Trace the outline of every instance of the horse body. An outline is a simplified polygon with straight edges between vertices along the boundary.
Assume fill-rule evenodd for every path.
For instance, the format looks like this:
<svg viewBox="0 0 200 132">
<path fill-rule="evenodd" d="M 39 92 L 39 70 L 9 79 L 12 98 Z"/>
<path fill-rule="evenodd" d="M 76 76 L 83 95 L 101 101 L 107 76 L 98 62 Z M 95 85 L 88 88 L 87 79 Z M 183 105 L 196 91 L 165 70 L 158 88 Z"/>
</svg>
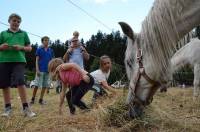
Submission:
<svg viewBox="0 0 200 132">
<path fill-rule="evenodd" d="M 166 85 L 171 77 L 170 60 L 173 54 L 173 52 L 178 41 L 192 29 L 200 24 L 200 0 L 155 0 L 154 5 L 148 15 L 143 22 L 141 32 L 138 34 L 134 34 L 134 33 L 129 25 L 123 22 L 119 23 L 123 30 L 124 34 L 128 36 L 128 43 L 126 51 L 125 59 L 125 63 L 127 72 L 130 82 L 130 86 L 128 95 L 127 99 L 127 103 L 133 103 L 133 107 L 129 111 L 131 116 L 139 115 L 141 113 L 136 111 L 142 111 L 142 108 L 140 109 L 141 104 L 139 104 L 133 99 L 137 97 L 141 102 L 145 102 L 153 96 L 157 89 L 162 85 Z M 141 77 L 138 81 L 136 86 L 135 79 L 137 75 L 138 67 L 136 59 L 136 52 L 141 48 L 143 52 L 143 63 L 146 74 L 153 80 L 160 83 L 160 86 L 156 85 L 154 87 L 145 79 Z"/>
<path fill-rule="evenodd" d="M 173 55 L 171 59 L 172 69 L 173 72 L 176 71 L 182 67 L 186 65 L 190 65 L 190 66 L 194 67 L 194 79 L 193 84 L 194 86 L 193 95 L 195 98 L 199 96 L 200 88 L 200 58 L 200 40 L 197 38 L 193 39 L 192 38 L 191 42 L 190 42 L 180 49 Z"/>
</svg>

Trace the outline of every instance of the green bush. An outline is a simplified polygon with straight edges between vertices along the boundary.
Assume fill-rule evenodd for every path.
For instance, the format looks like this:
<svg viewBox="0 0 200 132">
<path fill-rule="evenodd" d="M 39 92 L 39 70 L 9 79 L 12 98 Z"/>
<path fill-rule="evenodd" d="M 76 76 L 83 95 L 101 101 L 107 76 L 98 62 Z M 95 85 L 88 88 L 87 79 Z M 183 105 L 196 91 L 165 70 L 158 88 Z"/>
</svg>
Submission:
<svg viewBox="0 0 200 132">
<path fill-rule="evenodd" d="M 35 77 L 35 72 L 31 71 L 26 71 L 25 76 L 26 74 L 26 81 L 30 81 L 34 79 Z"/>
<path fill-rule="evenodd" d="M 188 66 L 186 66 L 184 67 L 178 71 L 173 74 L 173 81 L 174 81 L 179 84 L 192 85 L 193 84 L 194 74 L 192 70 L 193 69 Z"/>
</svg>

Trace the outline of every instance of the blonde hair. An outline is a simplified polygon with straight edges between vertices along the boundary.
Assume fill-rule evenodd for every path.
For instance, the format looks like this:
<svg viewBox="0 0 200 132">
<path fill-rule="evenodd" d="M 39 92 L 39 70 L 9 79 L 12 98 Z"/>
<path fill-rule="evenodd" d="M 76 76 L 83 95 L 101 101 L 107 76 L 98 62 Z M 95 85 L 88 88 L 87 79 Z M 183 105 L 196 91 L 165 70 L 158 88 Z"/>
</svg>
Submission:
<svg viewBox="0 0 200 132">
<path fill-rule="evenodd" d="M 104 61 L 105 59 L 109 59 L 111 61 L 110 57 L 106 55 L 104 55 L 100 57 L 100 68 L 104 67 L 103 66 Z"/>
<path fill-rule="evenodd" d="M 64 63 L 62 59 L 58 58 L 55 58 L 51 60 L 48 65 L 48 70 L 50 74 L 52 80 L 58 80 L 59 78 L 59 73 L 57 70 L 56 72 L 56 68 L 60 65 Z"/>
<path fill-rule="evenodd" d="M 79 32 L 78 31 L 74 31 L 73 34 L 74 37 L 78 37 L 79 36 Z"/>
</svg>

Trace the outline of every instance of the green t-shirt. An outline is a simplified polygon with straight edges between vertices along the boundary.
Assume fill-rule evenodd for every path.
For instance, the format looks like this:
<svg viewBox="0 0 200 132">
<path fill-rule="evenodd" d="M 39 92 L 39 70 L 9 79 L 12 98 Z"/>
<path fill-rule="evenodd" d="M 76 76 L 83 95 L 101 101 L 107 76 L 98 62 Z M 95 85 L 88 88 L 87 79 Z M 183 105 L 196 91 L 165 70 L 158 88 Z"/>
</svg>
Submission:
<svg viewBox="0 0 200 132">
<path fill-rule="evenodd" d="M 0 63 L 5 62 L 26 62 L 25 53 L 24 51 L 17 51 L 13 49 L 12 49 L 12 45 L 17 45 L 15 44 L 23 46 L 30 45 L 30 41 L 28 36 L 26 32 L 21 30 L 18 30 L 20 31 L 13 33 L 15 32 L 13 32 L 8 29 L 9 30 L 3 31 L 1 32 L 0 37 L 0 45 L 4 43 L 7 43 L 10 47 L 11 45 L 11 48 L 8 50 L 0 51 Z"/>
</svg>

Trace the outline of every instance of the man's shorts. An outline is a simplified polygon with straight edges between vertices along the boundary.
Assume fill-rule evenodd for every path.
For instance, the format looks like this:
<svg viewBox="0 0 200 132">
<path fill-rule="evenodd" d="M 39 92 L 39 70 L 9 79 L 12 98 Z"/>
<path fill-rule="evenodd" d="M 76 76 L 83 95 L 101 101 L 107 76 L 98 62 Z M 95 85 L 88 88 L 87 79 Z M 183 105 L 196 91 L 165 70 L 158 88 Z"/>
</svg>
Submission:
<svg viewBox="0 0 200 132">
<path fill-rule="evenodd" d="M 50 73 L 44 72 L 40 72 L 40 74 L 38 77 L 37 74 L 35 78 L 36 82 L 36 86 L 38 86 L 40 88 L 49 88 L 50 87 L 49 74 Z"/>
<path fill-rule="evenodd" d="M 0 89 L 2 89 L 10 87 L 15 87 L 23 85 L 25 85 L 25 76 L 24 78 L 25 70 L 25 63 L 19 62 L 8 62 L 6 63 L 0 63 Z"/>
</svg>

